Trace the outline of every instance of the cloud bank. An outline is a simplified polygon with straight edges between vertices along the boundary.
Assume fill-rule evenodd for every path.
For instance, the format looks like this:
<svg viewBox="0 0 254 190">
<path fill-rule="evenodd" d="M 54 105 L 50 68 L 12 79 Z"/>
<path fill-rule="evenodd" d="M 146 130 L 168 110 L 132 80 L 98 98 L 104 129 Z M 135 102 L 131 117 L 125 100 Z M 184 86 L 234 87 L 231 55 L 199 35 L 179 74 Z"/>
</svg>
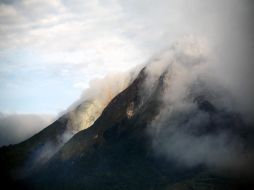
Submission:
<svg viewBox="0 0 254 190">
<path fill-rule="evenodd" d="M 0 146 L 19 143 L 19 142 L 23 141 L 40 131 L 51 123 L 55 118 L 54 116 L 50 115 L 45 115 L 25 114 L 7 114 L 1 113 L 0 116 Z"/>
</svg>

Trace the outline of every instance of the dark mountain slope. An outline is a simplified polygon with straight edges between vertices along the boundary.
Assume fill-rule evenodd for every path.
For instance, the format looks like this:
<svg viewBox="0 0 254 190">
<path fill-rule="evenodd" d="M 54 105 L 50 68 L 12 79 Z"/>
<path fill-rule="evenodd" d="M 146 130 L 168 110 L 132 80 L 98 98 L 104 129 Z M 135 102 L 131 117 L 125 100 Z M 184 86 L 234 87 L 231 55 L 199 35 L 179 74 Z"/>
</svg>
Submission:
<svg viewBox="0 0 254 190">
<path fill-rule="evenodd" d="M 47 184 L 45 187 L 46 189 L 50 187 L 72 189 L 115 189 L 139 189 L 147 188 L 155 185 L 158 181 L 158 177 L 162 176 L 161 172 L 158 168 L 158 162 L 153 156 L 152 150 L 147 147 L 152 147 L 146 135 L 146 127 L 157 114 L 160 106 L 159 96 L 163 89 L 163 76 L 159 79 L 158 83 L 144 103 L 140 95 L 140 90 L 146 77 L 144 69 L 135 81 L 125 90 L 113 99 L 100 116 L 93 126 L 75 135 L 50 161 L 45 167 L 43 172 L 40 171 L 35 180 L 35 184 Z M 128 115 L 128 111 L 133 111 L 132 115 Z M 163 169 L 163 163 L 161 163 L 161 169 Z M 68 181 L 64 180 L 68 175 Z"/>
<path fill-rule="evenodd" d="M 122 189 L 208 189 L 230 189 L 247 188 L 249 184 L 241 179 L 232 179 L 210 173 L 208 169 L 203 165 L 192 167 L 183 167 L 176 165 L 174 161 L 168 161 L 165 157 L 154 154 L 153 146 L 148 134 L 147 128 L 158 114 L 162 106 L 161 97 L 164 90 L 164 79 L 168 72 L 163 73 L 158 80 L 156 85 L 144 96 L 142 92 L 147 75 L 144 68 L 135 81 L 125 90 L 114 98 L 106 108 L 96 122 L 89 128 L 76 134 L 70 141 L 66 143 L 54 157 L 39 171 L 27 180 L 34 189 Z M 211 117 L 220 116 L 225 113 L 219 112 L 211 103 L 204 98 L 193 98 L 193 100 L 198 106 L 199 110 L 208 113 Z M 202 133 L 213 133 L 215 129 L 221 125 L 221 119 L 220 123 L 208 123 L 204 128 Z M 232 129 L 236 128 L 242 122 L 236 121 L 235 117 L 230 115 L 223 124 L 230 124 Z M 209 130 L 213 126 L 212 131 Z"/>
</svg>

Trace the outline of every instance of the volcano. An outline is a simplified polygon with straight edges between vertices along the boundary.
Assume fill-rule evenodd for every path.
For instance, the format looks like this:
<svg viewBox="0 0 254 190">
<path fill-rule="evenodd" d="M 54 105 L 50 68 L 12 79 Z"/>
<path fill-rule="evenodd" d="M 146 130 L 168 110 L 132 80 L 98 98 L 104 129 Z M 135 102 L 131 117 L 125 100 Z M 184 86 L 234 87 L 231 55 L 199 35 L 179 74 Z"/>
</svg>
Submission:
<svg viewBox="0 0 254 190">
<path fill-rule="evenodd" d="M 128 87 L 114 97 L 103 109 L 90 102 L 84 102 L 76 108 L 75 114 L 86 117 L 90 108 L 95 109 L 95 115 L 90 114 L 83 128 L 79 131 L 70 129 L 70 114 L 66 113 L 52 124 L 29 139 L 19 144 L 2 147 L 0 151 L 1 177 L 2 184 L 13 189 L 62 189 L 109 190 L 156 189 L 160 190 L 223 189 L 253 189 L 252 179 L 252 155 L 244 154 L 253 149 L 253 127 L 246 123 L 240 114 L 232 110 L 224 109 L 215 101 L 219 97 L 200 79 L 188 85 L 188 94 L 179 101 L 191 103 L 184 107 L 172 98 L 166 103 L 164 99 L 166 91 L 175 95 L 172 81 L 177 79 L 180 70 L 175 71 L 171 66 L 163 68 L 159 74 L 151 77 L 148 66 L 142 69 L 134 80 L 130 83 Z M 231 149 L 235 146 L 236 142 L 240 142 L 241 146 L 235 157 L 240 159 L 236 162 L 231 160 L 227 161 L 223 154 L 233 157 Z M 226 141 L 221 141 L 222 135 L 233 138 Z M 223 158 L 218 158 L 220 153 Z M 78 113 L 82 107 L 83 111 Z"/>
</svg>

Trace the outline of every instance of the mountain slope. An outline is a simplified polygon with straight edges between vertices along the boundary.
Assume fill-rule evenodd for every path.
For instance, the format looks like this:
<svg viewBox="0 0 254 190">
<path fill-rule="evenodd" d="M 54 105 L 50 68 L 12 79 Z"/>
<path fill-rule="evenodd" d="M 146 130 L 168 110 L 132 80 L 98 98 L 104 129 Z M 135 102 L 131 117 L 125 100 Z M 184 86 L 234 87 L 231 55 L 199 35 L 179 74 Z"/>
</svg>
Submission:
<svg viewBox="0 0 254 190">
<path fill-rule="evenodd" d="M 131 184 L 137 188 L 146 187 L 152 181 L 157 179 L 156 175 L 157 169 L 150 164 L 154 161 L 147 149 L 149 141 L 147 140 L 145 128 L 148 124 L 158 112 L 160 104 L 158 97 L 163 89 L 163 84 L 158 85 L 151 94 L 146 103 L 142 105 L 142 100 L 139 95 L 139 91 L 146 77 L 143 69 L 135 81 L 125 90 L 113 99 L 109 105 L 105 109 L 93 126 L 75 135 L 50 161 L 45 167 L 45 173 L 41 174 L 49 179 L 42 178 L 51 186 L 59 186 L 58 182 L 67 177 L 68 173 L 72 173 L 71 179 L 72 183 L 61 186 L 67 188 L 88 188 L 99 189 L 103 187 L 104 189 L 120 188 L 129 188 Z M 132 116 L 128 115 L 128 111 L 134 112 Z M 40 177 L 36 183 L 41 184 Z M 85 182 L 81 178 L 88 178 Z M 149 174 L 143 177 L 144 173 Z M 57 178 L 51 178 L 57 175 Z M 162 82 L 162 78 L 158 82 Z M 58 173 L 59 169 L 62 172 Z M 97 181 L 101 179 L 103 181 Z M 127 183 L 128 185 L 124 187 Z"/>
<path fill-rule="evenodd" d="M 75 108 L 62 116 L 50 125 L 41 131 L 30 138 L 21 143 L 14 145 L 5 146 L 0 148 L 0 159 L 2 166 L 2 170 L 1 175 L 4 178 L 22 178 L 30 174 L 33 170 L 38 168 L 50 159 L 62 146 L 65 143 L 76 133 L 81 130 L 90 126 L 97 119 L 101 112 L 103 108 L 101 105 L 94 100 L 86 100 L 80 104 Z"/>
<path fill-rule="evenodd" d="M 166 71 L 160 76 L 154 86 L 145 97 L 142 93 L 146 80 L 147 74 L 144 68 L 140 73 L 137 78 L 129 87 L 114 98 L 104 110 L 101 115 L 91 127 L 78 133 L 60 149 L 60 151 L 55 155 L 37 172 L 33 176 L 28 178 L 30 186 L 36 189 L 139 189 L 230 189 L 247 188 L 250 184 L 241 178 L 233 178 L 211 172 L 205 165 L 200 165 L 192 167 L 182 167 L 167 159 L 164 156 L 156 155 L 154 151 L 152 142 L 148 134 L 148 128 L 159 113 L 162 106 L 161 97 L 165 87 L 165 78 L 169 72 Z M 235 130 L 239 124 L 243 125 L 240 120 L 236 120 L 234 116 L 228 113 L 228 117 L 218 123 L 209 123 L 203 126 L 203 133 L 214 133 L 216 128 L 223 124 L 230 124 L 231 129 Z M 199 97 L 193 99 L 199 110 L 206 113 L 212 117 L 218 116 L 219 117 L 226 113 L 219 112 L 207 99 Z"/>
</svg>

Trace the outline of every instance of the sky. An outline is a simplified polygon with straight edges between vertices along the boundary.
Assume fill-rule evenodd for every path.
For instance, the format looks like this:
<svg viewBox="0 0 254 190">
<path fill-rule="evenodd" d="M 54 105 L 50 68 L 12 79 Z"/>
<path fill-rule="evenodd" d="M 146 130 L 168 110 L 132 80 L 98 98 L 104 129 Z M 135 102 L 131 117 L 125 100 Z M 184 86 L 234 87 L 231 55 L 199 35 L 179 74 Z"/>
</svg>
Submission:
<svg viewBox="0 0 254 190">
<path fill-rule="evenodd" d="M 6 113 L 39 113 L 56 114 L 64 110 L 79 97 L 82 91 L 89 86 L 89 81 L 95 78 L 102 77 L 111 72 L 116 72 L 129 69 L 146 61 L 155 53 L 169 45 L 176 39 L 186 35 L 201 35 L 210 38 L 216 36 L 222 24 L 234 21 L 237 26 L 231 25 L 230 30 L 239 29 L 239 22 L 234 19 L 243 19 L 250 3 L 246 0 L 242 3 L 238 0 L 208 1 L 204 2 L 200 0 L 185 1 L 167 0 L 154 1 L 148 0 L 131 1 L 117 0 L 94 0 L 88 1 L 74 0 L 0 0 L 0 87 L 1 91 L 0 100 L 0 111 Z M 239 7 L 230 10 L 226 9 L 235 4 Z M 233 11 L 238 11 L 238 17 L 232 17 Z M 224 18 L 220 18 L 222 11 Z"/>
<path fill-rule="evenodd" d="M 25 1 L 1 1 L 0 8 L 0 66 L 0 87 L 1 91 L 0 100 L 0 111 L 10 113 L 14 112 L 23 113 L 47 113 L 56 114 L 65 109 L 80 96 L 81 92 L 89 85 L 89 81 L 94 78 L 102 77 L 109 72 L 125 70 L 143 62 L 145 58 L 141 43 L 135 41 L 139 33 L 134 33 L 135 29 L 144 30 L 144 26 L 139 26 L 138 21 L 128 22 L 130 14 L 125 12 L 120 2 L 110 1 L 106 3 L 103 1 L 61 1 L 57 0 L 37 1 Z"/>
</svg>

